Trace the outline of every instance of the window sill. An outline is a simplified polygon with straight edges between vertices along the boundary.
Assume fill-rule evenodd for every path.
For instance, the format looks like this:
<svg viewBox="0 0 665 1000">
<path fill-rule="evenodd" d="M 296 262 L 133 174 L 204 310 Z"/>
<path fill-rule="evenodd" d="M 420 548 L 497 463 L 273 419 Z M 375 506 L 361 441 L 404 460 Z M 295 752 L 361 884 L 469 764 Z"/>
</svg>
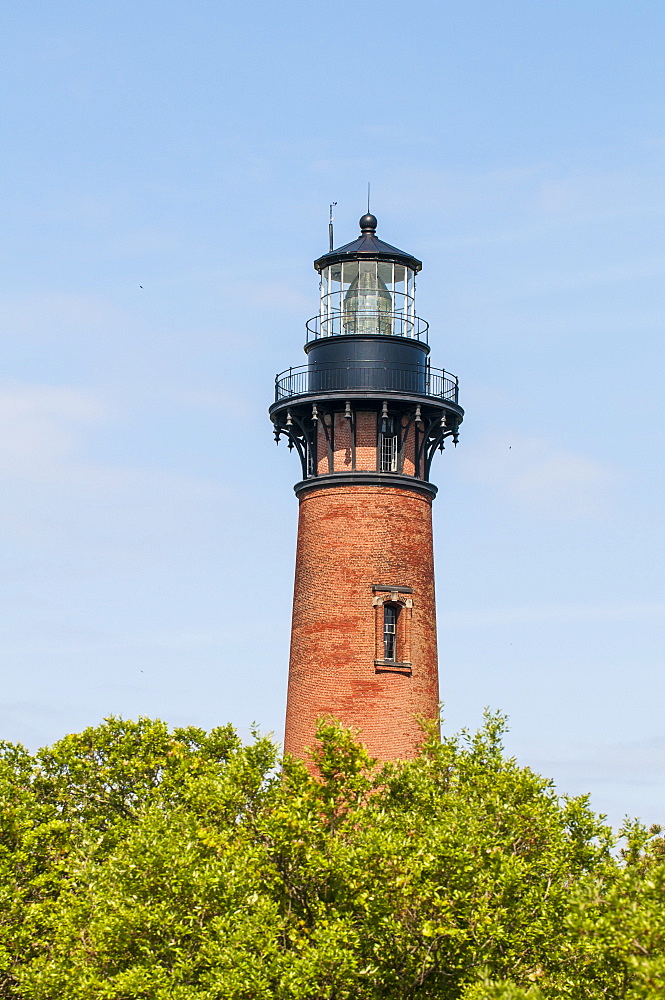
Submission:
<svg viewBox="0 0 665 1000">
<path fill-rule="evenodd" d="M 401 662 L 389 660 L 375 659 L 374 662 L 376 672 L 393 672 L 410 675 L 412 671 L 412 666 L 411 662 Z"/>
</svg>

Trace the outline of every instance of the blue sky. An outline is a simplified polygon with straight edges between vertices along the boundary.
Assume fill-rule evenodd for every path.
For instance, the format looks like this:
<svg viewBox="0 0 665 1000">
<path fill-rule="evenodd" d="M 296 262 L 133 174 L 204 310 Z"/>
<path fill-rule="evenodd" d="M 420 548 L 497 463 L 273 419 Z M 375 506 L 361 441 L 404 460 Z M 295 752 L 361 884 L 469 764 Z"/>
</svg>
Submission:
<svg viewBox="0 0 665 1000">
<path fill-rule="evenodd" d="M 220 5 L 198 0 L 35 3 L 6 5 L 0 17 L 3 217 L 0 261 L 3 373 L 0 383 L 1 735 L 34 747 L 114 713 L 210 726 L 231 720 L 246 735 L 252 722 L 282 736 L 296 522 L 297 459 L 273 443 L 266 414 L 275 371 L 303 362 L 304 321 L 316 311 L 317 284 L 311 261 L 327 248 L 327 203 L 336 200 L 336 243 L 354 239 L 369 179 L 381 237 L 423 259 L 417 311 L 430 322 L 433 363 L 459 374 L 467 414 L 459 447 L 437 460 L 435 518 L 442 692 L 449 729 L 478 725 L 485 704 L 510 714 L 509 749 L 571 793 L 591 791 L 593 804 L 618 823 L 624 813 L 665 821 L 663 488 L 665 261 L 663 5 L 655 2 L 461 2 Z"/>
</svg>

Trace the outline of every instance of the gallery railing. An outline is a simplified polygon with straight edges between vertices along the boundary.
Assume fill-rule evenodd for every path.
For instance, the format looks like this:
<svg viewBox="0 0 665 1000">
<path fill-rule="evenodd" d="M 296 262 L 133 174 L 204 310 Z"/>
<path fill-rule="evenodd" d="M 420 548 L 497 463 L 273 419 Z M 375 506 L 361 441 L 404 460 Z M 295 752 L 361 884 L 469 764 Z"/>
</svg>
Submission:
<svg viewBox="0 0 665 1000">
<path fill-rule="evenodd" d="M 317 364 L 288 369 L 275 377 L 275 398 L 277 402 L 291 397 L 317 393 L 367 391 L 401 392 L 458 402 L 458 378 L 445 370 L 426 366 L 392 365 L 379 361 L 353 361 L 344 366 Z"/>
<path fill-rule="evenodd" d="M 404 337 L 427 343 L 429 324 L 421 318 L 406 312 L 385 312 L 374 309 L 369 310 L 358 309 L 350 311 L 346 309 L 342 311 L 335 311 L 322 315 L 317 315 L 306 322 L 307 342 L 325 337 L 351 335 L 360 335 L 367 336 L 386 335 Z"/>
</svg>

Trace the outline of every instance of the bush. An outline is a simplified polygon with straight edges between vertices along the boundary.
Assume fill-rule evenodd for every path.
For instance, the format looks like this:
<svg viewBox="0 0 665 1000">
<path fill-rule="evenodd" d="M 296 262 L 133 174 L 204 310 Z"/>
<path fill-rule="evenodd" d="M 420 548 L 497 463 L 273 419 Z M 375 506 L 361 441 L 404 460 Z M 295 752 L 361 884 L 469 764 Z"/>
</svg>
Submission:
<svg viewBox="0 0 665 1000">
<path fill-rule="evenodd" d="M 81 1000 L 409 1000 L 521 1000 L 662 997 L 665 993 L 664 847 L 658 832 L 630 823 L 622 833 L 620 852 L 610 829 L 589 808 L 586 799 L 559 799 L 550 782 L 505 757 L 502 747 L 503 719 L 489 715 L 481 732 L 443 739 L 426 737 L 417 760 L 379 767 L 350 733 L 333 723 L 321 724 L 313 772 L 300 761 L 285 760 L 279 773 L 276 746 L 262 737 L 245 747 L 229 727 L 211 731 L 167 728 L 162 722 L 110 720 L 32 756 L 19 747 L 4 744 L 0 758 L 0 890 L 3 904 L 0 931 L 0 997 Z"/>
</svg>

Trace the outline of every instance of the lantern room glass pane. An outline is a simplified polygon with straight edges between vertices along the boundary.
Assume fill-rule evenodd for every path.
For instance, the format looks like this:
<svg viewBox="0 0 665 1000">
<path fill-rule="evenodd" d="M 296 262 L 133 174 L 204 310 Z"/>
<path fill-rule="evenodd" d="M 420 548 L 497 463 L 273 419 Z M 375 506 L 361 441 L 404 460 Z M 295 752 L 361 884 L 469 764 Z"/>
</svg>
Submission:
<svg viewBox="0 0 665 1000">
<path fill-rule="evenodd" d="M 343 276 L 342 287 L 346 290 L 357 280 L 358 276 L 359 261 L 349 261 L 343 263 Z"/>
<path fill-rule="evenodd" d="M 319 329 L 318 336 L 331 336 L 340 333 L 341 295 L 341 265 L 335 265 L 321 270 L 321 296 Z"/>
<path fill-rule="evenodd" d="M 359 261 L 358 275 L 349 287 L 344 297 L 343 312 L 344 332 L 348 334 L 393 334 L 392 315 L 392 296 L 385 284 L 377 274 L 377 261 Z M 344 267 L 346 281 L 346 263 Z"/>
<path fill-rule="evenodd" d="M 377 261 L 370 261 L 362 260 L 358 262 L 358 287 L 364 292 L 376 292 L 376 279 Z"/>
<path fill-rule="evenodd" d="M 393 266 L 392 262 L 378 262 L 377 267 L 377 273 L 379 282 L 383 284 L 389 292 L 393 292 Z"/>
</svg>

